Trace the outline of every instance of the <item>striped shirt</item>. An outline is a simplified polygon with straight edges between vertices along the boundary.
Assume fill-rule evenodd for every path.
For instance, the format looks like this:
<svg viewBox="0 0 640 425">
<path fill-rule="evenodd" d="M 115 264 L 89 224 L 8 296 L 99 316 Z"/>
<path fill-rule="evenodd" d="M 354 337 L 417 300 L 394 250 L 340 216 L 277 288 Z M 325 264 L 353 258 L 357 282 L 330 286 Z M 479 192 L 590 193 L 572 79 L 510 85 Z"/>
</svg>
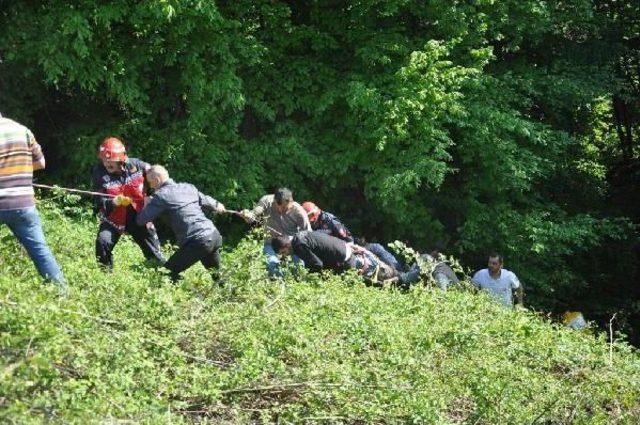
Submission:
<svg viewBox="0 0 640 425">
<path fill-rule="evenodd" d="M 24 126 L 12 120 L 0 116 L 0 210 L 8 210 L 32 207 L 35 203 L 32 181 L 34 165 L 44 159 L 41 148 L 30 130 Z"/>
</svg>

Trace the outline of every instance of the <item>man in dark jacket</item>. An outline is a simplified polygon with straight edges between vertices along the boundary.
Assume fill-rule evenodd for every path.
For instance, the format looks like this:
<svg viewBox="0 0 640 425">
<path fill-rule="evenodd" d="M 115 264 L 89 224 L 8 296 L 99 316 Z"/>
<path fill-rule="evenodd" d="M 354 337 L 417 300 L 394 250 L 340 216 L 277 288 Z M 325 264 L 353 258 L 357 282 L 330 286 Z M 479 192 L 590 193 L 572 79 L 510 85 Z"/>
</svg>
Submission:
<svg viewBox="0 0 640 425">
<path fill-rule="evenodd" d="M 332 214 L 322 210 L 312 202 L 306 201 L 301 205 L 307 214 L 311 225 L 311 230 L 322 232 L 338 238 L 348 242 L 353 242 L 353 238 L 350 232 L 345 225 Z"/>
<path fill-rule="evenodd" d="M 303 260 L 305 265 L 310 271 L 317 272 L 324 269 L 328 269 L 340 272 L 349 269 L 354 269 L 368 281 L 381 281 L 396 275 L 395 271 L 366 249 L 319 231 L 303 231 L 290 238 L 284 236 L 273 238 L 272 245 L 275 251 L 281 255 L 285 256 L 293 253 Z"/>
<path fill-rule="evenodd" d="M 275 252 L 284 256 L 288 255 L 292 252 L 304 261 L 305 267 L 314 272 L 317 272 L 323 269 L 331 269 L 337 271 L 345 270 L 352 255 L 352 250 L 350 246 L 342 240 L 322 232 L 317 232 L 303 231 L 298 233 L 292 238 L 281 236 L 273 238 L 271 242 Z"/>
<path fill-rule="evenodd" d="M 165 212 L 169 215 L 170 225 L 176 237 L 179 248 L 163 266 L 170 270 L 173 281 L 179 279 L 179 274 L 199 261 L 208 269 L 218 269 L 220 265 L 220 251 L 222 244 L 222 238 L 216 227 L 204 214 L 203 209 L 222 213 L 226 211 L 223 204 L 210 197 L 199 192 L 195 186 L 187 183 L 177 183 L 170 179 L 167 170 L 159 165 L 154 165 L 147 172 L 147 180 L 151 188 L 155 190 L 154 196 L 145 200 L 145 206 L 137 216 L 136 221 L 138 225 L 143 225 Z"/>
</svg>

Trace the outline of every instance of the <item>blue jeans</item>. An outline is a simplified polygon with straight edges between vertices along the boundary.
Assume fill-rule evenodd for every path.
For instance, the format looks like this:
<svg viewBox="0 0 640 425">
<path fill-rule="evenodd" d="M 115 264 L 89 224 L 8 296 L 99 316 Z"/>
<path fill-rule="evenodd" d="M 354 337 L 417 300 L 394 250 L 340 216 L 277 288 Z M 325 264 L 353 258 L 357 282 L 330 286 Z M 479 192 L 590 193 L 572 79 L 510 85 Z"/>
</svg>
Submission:
<svg viewBox="0 0 640 425">
<path fill-rule="evenodd" d="M 369 243 L 364 247 L 368 250 L 378 257 L 378 258 L 398 271 L 402 271 L 402 266 L 399 262 L 394 255 L 384 248 L 381 244 L 377 243 Z"/>
<path fill-rule="evenodd" d="M 420 280 L 420 274 L 421 270 L 419 265 L 415 264 L 409 271 L 405 273 L 400 273 L 400 281 L 406 285 L 410 285 Z M 440 272 L 434 271 L 432 275 L 436 283 L 441 289 L 446 291 L 448 286 L 450 286 L 452 282 L 445 274 Z"/>
<path fill-rule="evenodd" d="M 282 272 L 280 269 L 280 260 L 277 254 L 273 248 L 270 242 L 265 242 L 263 248 L 263 254 L 266 256 L 267 270 L 269 277 L 274 278 L 282 278 L 283 276 Z M 297 266 L 304 266 L 304 262 L 297 256 L 292 254 L 293 263 Z"/>
<path fill-rule="evenodd" d="M 35 207 L 10 210 L 0 210 L 0 224 L 6 224 L 26 250 L 41 276 L 48 280 L 64 285 L 64 277 L 60 268 L 52 254 L 46 242 L 42 229 L 40 218 Z"/>
</svg>

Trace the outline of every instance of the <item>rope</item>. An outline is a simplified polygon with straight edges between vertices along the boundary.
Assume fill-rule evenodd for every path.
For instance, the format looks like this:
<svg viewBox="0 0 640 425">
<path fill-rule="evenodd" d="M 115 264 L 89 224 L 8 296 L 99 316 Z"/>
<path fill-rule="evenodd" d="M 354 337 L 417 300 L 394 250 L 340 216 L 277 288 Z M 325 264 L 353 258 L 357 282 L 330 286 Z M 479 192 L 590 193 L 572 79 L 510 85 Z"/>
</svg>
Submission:
<svg viewBox="0 0 640 425">
<path fill-rule="evenodd" d="M 60 190 L 68 192 L 82 194 L 92 196 L 96 196 L 114 198 L 117 196 L 115 195 L 106 193 L 90 191 L 76 189 L 57 186 L 53 186 L 33 183 L 33 186 L 44 189 L 55 190 Z M 225 209 L 224 213 L 232 214 L 244 218 L 244 216 L 241 211 Z M 266 226 L 267 229 L 280 236 L 283 236 L 283 234 L 270 226 Z"/>
<path fill-rule="evenodd" d="M 265 224 L 265 220 L 262 220 L 254 218 L 249 218 L 248 220 L 249 224 L 253 224 L 255 223 L 266 226 L 265 227 L 265 228 L 277 235 L 280 236 L 284 236 L 282 233 L 272 227 Z M 223 212 L 238 216 L 246 220 L 247 222 L 247 217 L 240 211 L 227 209 Z"/>
<path fill-rule="evenodd" d="M 88 191 L 76 189 L 68 188 L 57 186 L 52 186 L 41 184 L 32 183 L 32 185 L 39 188 L 53 190 L 61 190 L 73 193 L 83 194 L 93 196 L 97 196 L 114 198 L 117 196 L 111 194 L 98 192 Z"/>
</svg>

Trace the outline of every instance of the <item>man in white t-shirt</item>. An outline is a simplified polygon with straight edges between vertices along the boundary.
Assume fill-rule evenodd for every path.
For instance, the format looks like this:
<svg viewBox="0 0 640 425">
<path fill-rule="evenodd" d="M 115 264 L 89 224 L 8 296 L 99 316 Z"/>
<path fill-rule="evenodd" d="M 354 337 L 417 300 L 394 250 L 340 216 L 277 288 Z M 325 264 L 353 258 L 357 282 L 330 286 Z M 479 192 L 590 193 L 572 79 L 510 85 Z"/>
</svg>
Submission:
<svg viewBox="0 0 640 425">
<path fill-rule="evenodd" d="M 477 271 L 472 279 L 472 283 L 480 289 L 488 292 L 507 306 L 513 306 L 513 290 L 516 290 L 518 304 L 522 305 L 523 301 L 523 288 L 516 275 L 512 272 L 502 268 L 503 264 L 503 258 L 501 254 L 493 253 L 489 256 L 488 263 L 488 268 Z"/>
</svg>

